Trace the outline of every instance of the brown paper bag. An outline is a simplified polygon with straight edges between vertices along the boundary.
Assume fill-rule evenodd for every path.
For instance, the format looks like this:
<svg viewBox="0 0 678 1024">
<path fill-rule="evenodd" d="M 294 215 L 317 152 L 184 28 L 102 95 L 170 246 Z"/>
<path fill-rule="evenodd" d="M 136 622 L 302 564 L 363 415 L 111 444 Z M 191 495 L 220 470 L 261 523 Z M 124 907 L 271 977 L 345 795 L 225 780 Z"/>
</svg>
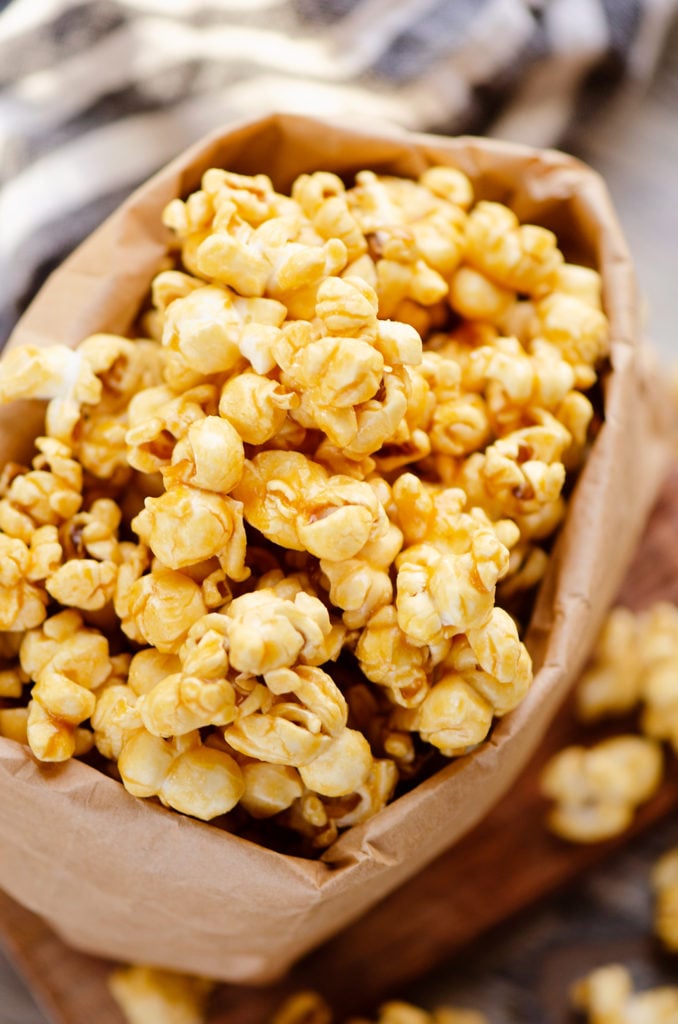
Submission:
<svg viewBox="0 0 678 1024">
<path fill-rule="evenodd" d="M 568 257 L 600 267 L 612 336 L 611 371 L 604 380 L 605 422 L 579 480 L 532 621 L 528 641 L 538 669 L 532 689 L 517 710 L 498 722 L 489 739 L 470 755 L 456 760 L 362 825 L 348 831 L 315 862 L 283 855 L 129 795 L 121 785 L 79 761 L 56 765 L 39 764 L 23 746 L 0 738 L 0 883 L 12 897 L 43 916 L 64 939 L 80 949 L 118 959 L 158 964 L 231 981 L 263 982 L 281 974 L 296 958 L 354 919 L 470 829 L 507 790 L 528 759 L 577 674 L 626 567 L 661 478 L 665 454 L 645 356 L 639 344 L 632 267 L 605 189 L 597 174 L 565 155 L 472 138 L 446 139 L 390 131 L 370 134 L 298 116 L 279 115 L 230 127 L 195 146 L 144 185 L 52 276 L 17 328 L 9 344 L 76 343 L 92 331 L 126 331 L 146 293 L 167 240 L 159 215 L 167 201 L 197 188 L 203 170 L 215 165 L 246 173 L 266 171 L 283 191 L 299 173 L 328 168 L 346 176 L 362 168 L 408 176 L 435 162 L 457 165 L 474 180 L 478 196 L 507 202 L 521 218 L 555 229 Z M 41 411 L 35 402 L 0 409 L 0 461 L 18 455 L 39 430 Z"/>
</svg>

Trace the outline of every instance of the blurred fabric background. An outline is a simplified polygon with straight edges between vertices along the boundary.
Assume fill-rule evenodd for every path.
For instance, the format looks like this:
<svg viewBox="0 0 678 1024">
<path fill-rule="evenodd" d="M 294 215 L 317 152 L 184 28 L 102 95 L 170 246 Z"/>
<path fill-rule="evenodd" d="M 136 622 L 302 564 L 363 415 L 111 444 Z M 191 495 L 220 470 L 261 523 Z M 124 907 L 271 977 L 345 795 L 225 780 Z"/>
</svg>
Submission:
<svg viewBox="0 0 678 1024">
<path fill-rule="evenodd" d="M 601 121 L 611 98 L 650 81 L 678 0 L 9 0 L 0 0 L 0 281 L 0 341 L 4 341 L 16 319 L 47 273 L 143 179 L 201 135 L 233 119 L 278 110 L 346 116 L 364 123 L 386 120 L 407 127 L 447 133 L 485 133 L 542 146 L 562 142 L 572 130 L 594 117 Z"/>
</svg>

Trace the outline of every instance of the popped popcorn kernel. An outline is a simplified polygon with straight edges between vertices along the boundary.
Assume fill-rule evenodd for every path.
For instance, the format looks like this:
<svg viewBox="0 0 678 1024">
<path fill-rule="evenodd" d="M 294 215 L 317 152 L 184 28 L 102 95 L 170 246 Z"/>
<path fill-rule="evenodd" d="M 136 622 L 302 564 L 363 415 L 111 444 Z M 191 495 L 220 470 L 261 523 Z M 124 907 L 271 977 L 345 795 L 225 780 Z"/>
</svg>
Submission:
<svg viewBox="0 0 678 1024">
<path fill-rule="evenodd" d="M 277 1010 L 271 1020 L 271 1024 L 332 1024 L 333 1017 L 330 1008 L 318 993 L 309 990 L 297 992 L 287 998 Z"/>
<path fill-rule="evenodd" d="M 250 761 L 241 766 L 245 788 L 240 803 L 251 816 L 258 819 L 271 817 L 289 808 L 303 793 L 303 786 L 297 769 L 290 766 L 257 761 Z"/>
<path fill-rule="evenodd" d="M 243 794 L 242 774 L 235 760 L 225 752 L 203 745 L 197 732 L 187 734 L 179 740 L 168 741 L 152 735 L 143 728 L 133 732 L 125 741 L 118 760 L 118 767 L 123 784 L 132 795 L 140 797 L 157 796 L 163 804 L 188 815 L 207 821 L 226 813 L 233 808 Z"/>
<path fill-rule="evenodd" d="M 162 562 L 171 569 L 177 570 L 189 567 L 215 555 L 231 580 L 244 580 L 250 574 L 244 563 L 246 542 L 241 503 L 229 497 L 180 484 L 171 488 L 159 497 L 146 499 L 144 510 L 132 521 L 132 528 Z M 182 522 L 182 530 L 176 530 L 177 519 Z"/>
<path fill-rule="evenodd" d="M 0 708 L 0 736 L 25 745 L 28 745 L 28 732 L 27 734 L 29 712 L 27 707 L 17 707 L 15 708 Z"/>
<path fill-rule="evenodd" d="M 141 720 L 148 731 L 154 735 L 164 737 L 179 736 L 210 725 L 225 725 L 234 719 L 236 712 L 236 691 L 228 679 L 207 680 L 181 672 L 165 677 L 138 699 L 137 705 Z"/>
<path fill-rule="evenodd" d="M 557 835 L 574 842 L 598 842 L 622 833 L 631 823 L 636 807 L 650 798 L 661 783 L 663 763 L 661 749 L 653 740 L 635 736 L 618 736 L 600 743 L 589 749 L 577 746 L 565 748 L 553 757 L 544 770 L 541 782 L 543 795 L 557 802 L 548 817 L 549 826 Z"/>
<path fill-rule="evenodd" d="M 192 625 L 207 611 L 199 585 L 188 576 L 172 569 L 158 568 L 139 578 L 130 588 L 127 614 L 121 619 L 122 630 L 134 639 L 138 638 L 153 646 L 161 653 L 175 653 L 185 638 Z"/>
<path fill-rule="evenodd" d="M 428 647 L 413 643 L 399 624 L 397 609 L 393 604 L 388 604 L 376 611 L 368 620 L 358 640 L 355 651 L 361 670 L 369 680 L 388 689 L 395 704 L 407 707 L 415 706 L 423 700 L 429 688 L 432 663 L 432 655 Z"/>
<path fill-rule="evenodd" d="M 298 404 L 298 397 L 292 392 L 288 391 L 278 382 L 253 371 L 247 371 L 230 378 L 222 388 L 219 404 L 219 414 L 234 427 L 244 443 L 260 446 L 275 437 L 282 427 L 287 415 L 288 410 Z"/>
<path fill-rule="evenodd" d="M 241 478 L 245 459 L 242 439 L 235 428 L 225 419 L 215 416 L 208 416 L 203 419 L 192 423 L 184 437 L 178 441 L 173 450 L 170 466 L 165 469 L 163 475 L 168 489 L 175 485 L 184 484 L 222 494 L 228 494 Z"/>
<path fill-rule="evenodd" d="M 624 713 L 632 709 L 639 700 L 641 691 L 642 654 L 637 617 L 626 608 L 618 607 L 610 612 L 600 632 L 591 662 L 582 675 L 576 690 L 577 714 L 584 722 L 593 721 L 610 714 Z"/>
<path fill-rule="evenodd" d="M 355 792 L 366 782 L 373 765 L 372 755 L 367 741 L 360 731 L 346 728 L 314 758 L 308 763 L 299 767 L 300 776 L 305 785 L 314 792 L 329 797 L 337 797 Z"/>
<path fill-rule="evenodd" d="M 471 206 L 474 196 L 473 187 L 469 178 L 462 172 L 455 168 L 440 165 L 427 168 L 419 177 L 419 182 L 430 190 L 433 194 L 465 209 Z"/>
<path fill-rule="evenodd" d="M 469 214 L 466 238 L 466 261 L 502 286 L 529 295 L 542 293 L 553 288 L 555 284 L 555 276 L 563 260 L 562 252 L 557 248 L 555 235 L 546 229 L 535 225 L 520 225 L 516 216 L 510 209 L 496 202 L 480 201 Z"/>
<path fill-rule="evenodd" d="M 431 688 L 419 707 L 412 712 L 396 712 L 393 723 L 418 731 L 423 739 L 439 749 L 447 756 L 459 756 L 484 740 L 489 732 L 492 720 L 492 706 L 466 681 L 455 673 L 449 673 L 440 678 Z"/>
<path fill-rule="evenodd" d="M 195 977 L 144 966 L 131 966 L 113 971 L 109 976 L 108 985 L 110 992 L 129 1024 L 203 1024 L 207 998 L 213 986 L 212 982 Z"/>
<path fill-rule="evenodd" d="M 653 868 L 651 880 L 655 896 L 654 923 L 654 930 L 666 948 L 672 951 L 678 951 L 678 849 L 674 848 L 663 854 Z"/>
<path fill-rule="evenodd" d="M 320 665 L 337 653 L 335 636 L 327 609 L 319 599 L 300 591 L 291 600 L 278 596 L 273 589 L 263 588 L 236 598 L 226 609 L 224 625 L 231 664 L 239 671 L 259 676 L 278 668 L 292 667 L 298 660 L 307 665 Z"/>
<path fill-rule="evenodd" d="M 571 990 L 570 996 L 572 1007 L 588 1014 L 589 1024 L 672 1024 L 678 1013 L 678 987 L 665 986 L 638 992 L 634 991 L 633 982 L 630 972 L 620 964 L 612 964 L 598 968 L 575 983 Z"/>
<path fill-rule="evenodd" d="M 111 601 L 115 591 L 117 576 L 117 565 L 111 561 L 98 561 L 94 559 L 72 559 L 53 572 L 46 584 L 47 592 L 63 606 L 70 606 L 90 611 L 99 610 Z"/>
</svg>

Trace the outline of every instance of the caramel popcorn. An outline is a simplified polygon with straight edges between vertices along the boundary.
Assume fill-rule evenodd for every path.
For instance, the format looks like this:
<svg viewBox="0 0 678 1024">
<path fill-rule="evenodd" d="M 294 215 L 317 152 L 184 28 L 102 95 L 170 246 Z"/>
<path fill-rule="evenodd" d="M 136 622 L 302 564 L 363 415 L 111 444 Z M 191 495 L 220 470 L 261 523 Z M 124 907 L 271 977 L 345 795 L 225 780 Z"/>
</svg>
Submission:
<svg viewBox="0 0 678 1024">
<path fill-rule="evenodd" d="M 650 798 L 659 786 L 662 776 L 662 753 L 657 743 L 644 737 L 617 736 L 588 749 L 577 746 L 568 747 L 556 754 L 547 765 L 541 779 L 542 792 L 556 803 L 549 816 L 549 826 L 557 835 L 574 842 L 596 842 L 618 835 L 630 825 L 636 807 Z"/>
<path fill-rule="evenodd" d="M 207 999 L 215 984 L 206 980 L 146 966 L 133 966 L 117 969 L 109 975 L 108 983 L 110 991 L 129 1024 L 204 1024 Z"/>
<path fill-rule="evenodd" d="M 535 295 L 552 290 L 556 282 L 556 275 L 563 260 L 562 254 L 557 247 L 555 235 L 546 229 L 532 225 L 520 225 L 517 218 L 510 209 L 498 203 L 481 200 L 470 213 L 468 218 L 466 258 L 471 265 L 501 286 L 530 295 Z"/>
<path fill-rule="evenodd" d="M 678 849 L 674 848 L 663 855 L 653 868 L 652 875 L 652 885 L 655 895 L 654 929 L 656 933 L 669 950 L 678 951 Z"/>
<path fill-rule="evenodd" d="M 584 721 L 592 721 L 610 714 L 623 713 L 633 709 L 640 698 L 642 653 L 637 617 L 627 609 L 618 606 L 610 612 L 599 635 L 592 660 L 579 681 L 576 692 L 578 716 Z"/>
<path fill-rule="evenodd" d="M 590 1024 L 672 1024 L 678 1014 L 678 988 L 668 986 L 635 993 L 630 972 L 620 964 L 612 964 L 595 969 L 591 974 L 575 983 L 571 991 L 571 1001 L 573 1008 L 586 1013 Z"/>
<path fill-rule="evenodd" d="M 193 194 L 170 201 L 162 217 L 173 239 L 130 337 L 94 333 L 74 351 L 64 347 L 15 349 L 0 361 L 0 401 L 36 397 L 48 401 L 45 428 L 31 466 L 9 464 L 0 479 L 0 733 L 29 744 L 37 758 L 55 762 L 96 749 L 130 792 L 206 821 L 228 814 L 229 827 L 239 828 L 245 816 L 298 832 L 301 850 L 318 850 L 383 808 L 404 780 L 414 779 L 431 746 L 447 757 L 462 756 L 486 740 L 496 719 L 517 707 L 531 683 L 532 667 L 514 611 L 545 574 L 551 540 L 564 515 L 569 484 L 586 453 L 593 415 L 589 389 L 609 348 L 598 272 L 566 262 L 552 231 L 525 223 L 500 202 L 475 201 L 472 183 L 459 169 L 433 165 L 415 181 L 361 170 L 352 184 L 324 171 L 301 175 L 284 196 L 266 175 L 246 176 L 211 167 Z M 678 700 L 671 682 L 670 615 L 658 612 L 642 626 L 654 651 L 641 672 L 623 614 L 610 631 L 580 693 L 589 717 L 642 702 L 647 733 L 678 745 Z M 600 816 L 620 821 L 653 785 L 658 749 L 649 740 L 642 750 L 589 755 L 555 774 L 579 795 L 565 804 L 569 831 L 600 832 Z M 409 1024 L 420 1011 L 389 1003 L 379 1024 Z M 611 682 L 618 663 L 628 675 L 624 694 Z M 476 1018 L 434 1014 L 428 1024 Z M 124 985 L 151 985 L 148 972 Z"/>
<path fill-rule="evenodd" d="M 484 1015 L 474 1010 L 448 1007 L 441 1007 L 428 1011 L 400 1000 L 392 1000 L 379 1007 L 376 1018 L 373 1022 L 363 1018 L 352 1018 L 345 1024 L 488 1024 Z M 300 991 L 290 996 L 274 1014 L 270 1024 L 331 1024 L 334 1019 L 331 1009 L 318 993 L 311 991 Z"/>
<path fill-rule="evenodd" d="M 612 610 L 603 626 L 592 662 L 584 673 L 577 692 L 578 713 L 586 721 L 625 713 L 641 706 L 640 726 L 643 733 L 658 740 L 669 742 L 678 751 L 678 607 L 667 602 L 658 602 L 638 615 L 620 607 Z"/>
</svg>

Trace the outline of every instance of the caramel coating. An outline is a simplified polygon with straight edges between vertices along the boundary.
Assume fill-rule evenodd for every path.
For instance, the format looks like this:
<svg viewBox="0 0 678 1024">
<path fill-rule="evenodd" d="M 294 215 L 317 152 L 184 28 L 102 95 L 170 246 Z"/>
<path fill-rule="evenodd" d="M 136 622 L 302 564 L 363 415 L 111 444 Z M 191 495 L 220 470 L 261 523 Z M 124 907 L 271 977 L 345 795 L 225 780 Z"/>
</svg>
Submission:
<svg viewBox="0 0 678 1024">
<path fill-rule="evenodd" d="M 31 466 L 5 466 L 0 485 L 0 732 L 30 746 L 40 760 L 62 761 L 92 748 L 114 763 L 128 792 L 204 820 L 250 817 L 298 831 L 301 846 L 318 850 L 380 810 L 417 770 L 424 743 L 457 758 L 485 741 L 495 719 L 517 707 L 532 683 L 532 665 L 512 611 L 545 574 L 552 537 L 564 517 L 570 481 L 586 456 L 595 409 L 587 395 L 610 348 L 598 272 L 565 262 L 554 233 L 494 201 L 475 201 L 473 184 L 458 167 L 428 166 L 413 180 L 362 170 L 352 184 L 325 170 L 301 175 L 284 196 L 268 177 L 209 168 L 193 194 L 170 201 L 162 217 L 173 238 L 132 338 L 99 332 L 75 348 L 26 346 L 0 359 L 0 401 L 39 397 L 49 402 Z M 678 748 L 678 699 L 671 679 L 678 652 L 669 611 L 650 612 L 635 632 L 620 612 L 581 687 L 580 704 L 590 718 L 641 703 L 643 729 Z M 650 790 L 657 771 L 657 746 L 648 740 L 643 748 L 579 756 L 551 774 L 562 831 L 591 837 L 626 820 L 642 793 L 608 792 L 609 776 L 628 780 L 631 764 Z M 393 1002 L 383 1009 L 380 1024 L 425 1024 L 418 1011 Z M 642 682 L 634 636 L 647 637 Z M 130 989 L 154 986 L 150 973 L 129 979 Z M 622 666 L 626 685 L 612 684 Z M 434 1014 L 433 1024 L 458 1020 Z"/>
</svg>

